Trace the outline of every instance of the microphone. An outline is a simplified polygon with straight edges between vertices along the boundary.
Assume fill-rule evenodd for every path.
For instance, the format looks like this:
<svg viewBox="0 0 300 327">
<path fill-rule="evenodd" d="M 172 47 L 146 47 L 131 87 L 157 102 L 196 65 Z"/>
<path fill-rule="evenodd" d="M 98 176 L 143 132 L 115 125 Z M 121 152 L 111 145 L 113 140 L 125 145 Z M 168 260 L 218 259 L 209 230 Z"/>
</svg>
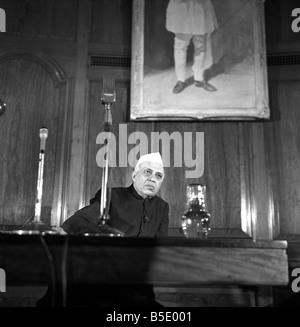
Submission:
<svg viewBox="0 0 300 327">
<path fill-rule="evenodd" d="M 107 77 L 109 76 L 103 76 L 103 84 L 101 96 L 101 100 L 103 104 L 111 104 L 116 101 L 115 81 L 115 80 L 113 76 Z"/>
<path fill-rule="evenodd" d="M 35 216 L 34 220 L 35 222 L 39 222 L 40 221 L 41 213 L 41 207 L 42 197 L 43 185 L 44 165 L 44 160 L 45 150 L 46 140 L 48 136 L 48 129 L 44 127 L 42 127 L 39 131 L 40 142 L 39 163 L 38 172 L 37 187 L 37 191 L 35 207 Z"/>
<path fill-rule="evenodd" d="M 112 103 L 116 101 L 115 81 L 114 77 L 110 76 L 111 77 L 103 76 L 103 86 L 101 96 L 102 105 L 103 103 L 105 106 L 106 111 L 105 116 L 105 125 L 108 132 L 109 130 L 109 126 L 112 125 L 111 107 Z"/>
<path fill-rule="evenodd" d="M 48 134 L 48 129 L 44 127 L 42 127 L 39 132 L 40 142 L 40 152 L 45 152 L 46 138 L 47 140 Z"/>
</svg>

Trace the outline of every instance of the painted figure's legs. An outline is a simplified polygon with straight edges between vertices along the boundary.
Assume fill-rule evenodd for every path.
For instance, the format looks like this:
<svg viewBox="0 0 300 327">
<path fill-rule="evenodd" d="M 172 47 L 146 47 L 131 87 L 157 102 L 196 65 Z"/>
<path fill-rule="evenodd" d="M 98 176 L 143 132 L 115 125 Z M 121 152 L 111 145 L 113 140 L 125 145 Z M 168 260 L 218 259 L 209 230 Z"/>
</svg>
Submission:
<svg viewBox="0 0 300 327">
<path fill-rule="evenodd" d="M 207 53 L 206 52 L 206 35 L 194 35 L 193 37 L 194 49 L 194 62 L 192 67 L 194 76 L 194 85 L 197 87 L 203 87 L 206 91 L 213 92 L 218 90 L 212 85 L 206 81 L 205 81 L 203 76 L 205 68 L 205 56 L 209 54 Z"/>
<path fill-rule="evenodd" d="M 204 64 L 205 50 L 206 52 L 205 36 L 203 35 L 195 35 L 194 37 L 193 35 L 194 53 L 194 62 L 192 67 L 195 81 L 196 80 L 201 81 L 203 80 Z"/>
<path fill-rule="evenodd" d="M 187 48 L 190 42 L 192 36 L 187 34 L 181 34 L 179 33 L 175 35 L 174 42 L 174 53 L 175 71 L 177 79 L 177 82 L 173 89 L 173 93 L 177 94 L 184 90 L 185 86 L 186 86 L 185 82 L 186 76 L 186 68 L 187 52 Z"/>
<path fill-rule="evenodd" d="M 177 33 L 174 39 L 174 53 L 175 71 L 177 79 L 177 82 L 173 89 L 173 93 L 177 94 L 181 92 L 185 89 L 186 85 L 185 81 L 186 79 L 186 72 L 187 50 L 191 39 L 193 36 L 194 49 L 194 60 L 192 68 L 194 76 L 194 85 L 197 87 L 203 87 L 206 91 L 213 92 L 218 90 L 206 81 L 204 81 L 203 76 L 205 66 L 206 46 L 206 35 L 194 35 Z"/>
</svg>

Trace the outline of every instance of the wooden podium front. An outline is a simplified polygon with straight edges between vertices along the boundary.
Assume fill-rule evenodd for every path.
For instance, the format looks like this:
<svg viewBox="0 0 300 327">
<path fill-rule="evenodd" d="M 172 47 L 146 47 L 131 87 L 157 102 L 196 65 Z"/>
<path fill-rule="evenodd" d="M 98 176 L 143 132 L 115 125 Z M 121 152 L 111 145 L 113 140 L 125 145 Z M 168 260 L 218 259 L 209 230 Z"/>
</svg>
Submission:
<svg viewBox="0 0 300 327">
<path fill-rule="evenodd" d="M 205 240 L 173 238 L 152 239 L 144 238 L 114 238 L 87 236 L 53 235 L 40 236 L 36 235 L 16 235 L 0 233 L 0 268 L 5 269 L 7 285 L 45 285 L 51 280 L 77 283 L 130 283 L 137 284 L 141 283 L 150 284 L 161 287 L 195 287 L 206 285 L 220 285 L 273 286 L 288 284 L 288 274 L 287 241 L 257 241 L 237 239 L 209 239 Z"/>
</svg>

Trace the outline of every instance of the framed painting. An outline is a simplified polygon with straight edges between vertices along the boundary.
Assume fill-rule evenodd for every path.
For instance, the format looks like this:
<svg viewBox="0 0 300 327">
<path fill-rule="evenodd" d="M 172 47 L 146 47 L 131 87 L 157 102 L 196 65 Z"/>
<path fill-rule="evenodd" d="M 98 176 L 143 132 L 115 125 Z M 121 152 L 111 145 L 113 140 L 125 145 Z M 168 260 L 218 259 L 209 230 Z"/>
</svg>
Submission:
<svg viewBox="0 0 300 327">
<path fill-rule="evenodd" d="M 270 114 L 268 94 L 264 16 L 264 0 L 133 0 L 131 87 L 130 120 L 266 120 L 270 118 Z"/>
</svg>

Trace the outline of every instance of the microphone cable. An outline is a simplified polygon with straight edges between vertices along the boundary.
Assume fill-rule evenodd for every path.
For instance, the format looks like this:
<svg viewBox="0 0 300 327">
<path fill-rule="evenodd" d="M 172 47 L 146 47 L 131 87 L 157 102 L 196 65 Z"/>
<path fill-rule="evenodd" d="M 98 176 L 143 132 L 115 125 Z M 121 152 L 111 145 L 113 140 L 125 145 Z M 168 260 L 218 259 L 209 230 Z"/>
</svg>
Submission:
<svg viewBox="0 0 300 327">
<path fill-rule="evenodd" d="M 34 219 L 34 213 L 30 216 L 29 216 L 21 226 L 21 229 L 25 227 L 25 226 L 29 221 Z"/>
<path fill-rule="evenodd" d="M 51 306 L 54 307 L 55 307 L 56 303 L 55 299 L 56 291 L 56 272 L 55 265 L 52 253 L 44 238 L 44 237 L 41 233 L 39 234 L 38 234 L 42 245 L 45 252 L 46 256 L 47 257 L 50 270 L 50 274 L 51 290 L 52 288 L 51 295 Z"/>
<path fill-rule="evenodd" d="M 62 305 L 63 307 L 67 307 L 67 263 L 69 247 L 69 238 L 70 237 L 66 236 L 63 248 L 62 258 L 61 269 L 62 287 Z"/>
</svg>

